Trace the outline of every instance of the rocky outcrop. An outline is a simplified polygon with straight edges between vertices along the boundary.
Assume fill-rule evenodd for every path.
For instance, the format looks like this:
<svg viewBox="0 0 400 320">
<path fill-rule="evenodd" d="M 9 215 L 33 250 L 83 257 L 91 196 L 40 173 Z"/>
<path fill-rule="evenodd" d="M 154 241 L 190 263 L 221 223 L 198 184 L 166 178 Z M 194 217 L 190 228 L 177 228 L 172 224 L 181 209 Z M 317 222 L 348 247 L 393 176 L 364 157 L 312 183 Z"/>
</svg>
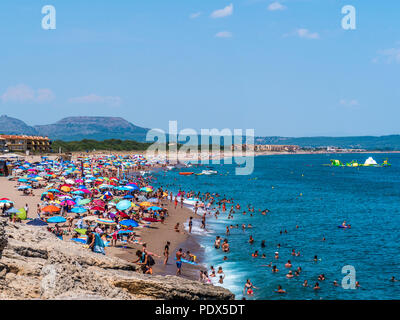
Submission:
<svg viewBox="0 0 400 320">
<path fill-rule="evenodd" d="M 102 255 L 91 252 L 72 242 L 62 241 L 41 227 L 31 227 L 24 224 L 12 224 L 5 220 L 0 221 L 0 299 L 135 299 L 233 299 L 234 295 L 225 289 L 188 280 L 173 276 L 156 276 L 144 275 L 136 272 L 136 265 L 121 259 Z"/>
</svg>

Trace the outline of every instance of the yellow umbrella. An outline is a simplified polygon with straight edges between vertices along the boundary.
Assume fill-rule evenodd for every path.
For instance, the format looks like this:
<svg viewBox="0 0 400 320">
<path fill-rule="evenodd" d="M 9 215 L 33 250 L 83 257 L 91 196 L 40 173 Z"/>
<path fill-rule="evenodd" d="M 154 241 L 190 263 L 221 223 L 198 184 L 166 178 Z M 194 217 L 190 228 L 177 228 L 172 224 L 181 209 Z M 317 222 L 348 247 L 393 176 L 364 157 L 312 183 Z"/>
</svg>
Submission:
<svg viewBox="0 0 400 320">
<path fill-rule="evenodd" d="M 66 192 L 70 192 L 71 190 L 71 188 L 67 186 L 63 186 L 62 188 L 61 186 L 61 191 Z"/>
<path fill-rule="evenodd" d="M 149 202 L 143 202 L 139 204 L 141 205 L 139 206 L 148 207 L 153 205 L 153 204 Z"/>
</svg>

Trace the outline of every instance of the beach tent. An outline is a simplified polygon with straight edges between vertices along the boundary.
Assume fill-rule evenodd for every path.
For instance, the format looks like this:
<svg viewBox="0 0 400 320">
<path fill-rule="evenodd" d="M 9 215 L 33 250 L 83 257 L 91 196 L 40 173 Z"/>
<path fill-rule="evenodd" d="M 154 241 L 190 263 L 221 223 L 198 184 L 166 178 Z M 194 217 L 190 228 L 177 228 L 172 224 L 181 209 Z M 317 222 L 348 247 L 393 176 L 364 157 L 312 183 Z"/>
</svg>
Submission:
<svg viewBox="0 0 400 320">
<path fill-rule="evenodd" d="M 38 226 L 44 226 L 48 225 L 47 223 L 37 218 L 33 220 L 28 222 L 27 225 Z"/>
<path fill-rule="evenodd" d="M 25 209 L 23 208 L 21 208 L 21 210 L 20 208 L 16 214 L 16 216 L 22 220 L 26 220 L 27 218 L 27 213 Z"/>
</svg>

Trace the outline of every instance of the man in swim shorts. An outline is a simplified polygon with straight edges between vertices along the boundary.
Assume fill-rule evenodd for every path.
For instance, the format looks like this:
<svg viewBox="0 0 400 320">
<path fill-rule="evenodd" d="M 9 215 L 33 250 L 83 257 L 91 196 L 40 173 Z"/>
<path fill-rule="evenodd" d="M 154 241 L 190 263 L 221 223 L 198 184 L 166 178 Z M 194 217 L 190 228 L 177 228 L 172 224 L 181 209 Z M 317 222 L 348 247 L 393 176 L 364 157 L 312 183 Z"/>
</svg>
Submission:
<svg viewBox="0 0 400 320">
<path fill-rule="evenodd" d="M 182 262 L 181 259 L 184 254 L 183 255 L 183 251 L 181 247 L 176 253 L 176 260 L 177 270 L 176 275 L 181 275 L 182 266 Z"/>
</svg>

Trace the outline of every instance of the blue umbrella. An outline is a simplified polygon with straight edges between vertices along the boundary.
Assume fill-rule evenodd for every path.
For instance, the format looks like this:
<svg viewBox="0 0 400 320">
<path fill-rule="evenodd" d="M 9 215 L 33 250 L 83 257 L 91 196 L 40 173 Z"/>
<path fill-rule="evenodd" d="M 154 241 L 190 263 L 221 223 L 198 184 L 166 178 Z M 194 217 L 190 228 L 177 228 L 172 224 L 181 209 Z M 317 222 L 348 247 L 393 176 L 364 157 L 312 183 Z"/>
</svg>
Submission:
<svg viewBox="0 0 400 320">
<path fill-rule="evenodd" d="M 118 203 L 116 206 L 117 209 L 122 211 L 127 209 L 131 207 L 132 204 L 131 203 L 129 200 L 123 200 L 119 202 Z"/>
<path fill-rule="evenodd" d="M 11 214 L 19 212 L 20 211 L 13 207 L 11 208 L 10 209 L 6 211 L 6 213 L 10 213 Z"/>
<path fill-rule="evenodd" d="M 117 232 L 119 233 L 117 234 L 127 234 L 135 232 L 132 230 L 121 230 Z"/>
<path fill-rule="evenodd" d="M 87 210 L 81 207 L 75 207 L 71 209 L 71 212 L 81 214 L 79 213 L 83 213 L 87 211 Z"/>
<path fill-rule="evenodd" d="M 162 208 L 155 206 L 151 206 L 153 207 L 148 207 L 147 210 L 151 210 L 155 211 L 162 210 Z"/>
<path fill-rule="evenodd" d="M 137 227 L 140 225 L 137 222 L 131 219 L 127 220 L 125 220 L 120 222 L 121 225 L 128 227 Z"/>
<path fill-rule="evenodd" d="M 66 219 L 63 217 L 59 216 L 55 216 L 50 218 L 46 221 L 49 223 L 61 223 L 66 222 Z"/>
<path fill-rule="evenodd" d="M 32 188 L 31 186 L 22 186 L 18 187 L 18 190 L 24 190 Z"/>
<path fill-rule="evenodd" d="M 126 195 L 122 198 L 126 199 L 130 199 L 135 198 L 131 195 Z"/>
</svg>

